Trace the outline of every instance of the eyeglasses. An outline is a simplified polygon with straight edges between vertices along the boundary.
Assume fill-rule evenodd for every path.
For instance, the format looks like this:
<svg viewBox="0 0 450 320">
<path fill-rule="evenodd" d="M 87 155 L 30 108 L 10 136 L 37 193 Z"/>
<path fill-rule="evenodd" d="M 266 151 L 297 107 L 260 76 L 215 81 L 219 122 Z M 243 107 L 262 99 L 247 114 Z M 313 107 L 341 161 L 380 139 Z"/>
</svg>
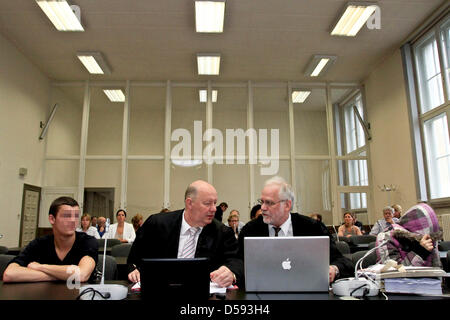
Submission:
<svg viewBox="0 0 450 320">
<path fill-rule="evenodd" d="M 287 201 L 286 199 L 275 202 L 261 199 L 258 199 L 257 202 L 259 204 L 262 206 L 265 204 L 267 207 L 271 207 L 278 203 L 282 202 Z"/>
</svg>

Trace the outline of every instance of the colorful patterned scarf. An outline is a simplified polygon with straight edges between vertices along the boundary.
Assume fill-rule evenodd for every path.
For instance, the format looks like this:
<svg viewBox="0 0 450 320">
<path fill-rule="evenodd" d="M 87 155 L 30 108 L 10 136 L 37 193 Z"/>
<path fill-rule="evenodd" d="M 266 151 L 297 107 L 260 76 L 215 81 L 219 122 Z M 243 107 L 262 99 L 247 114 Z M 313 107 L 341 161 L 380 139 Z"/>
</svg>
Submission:
<svg viewBox="0 0 450 320">
<path fill-rule="evenodd" d="M 378 234 L 376 242 L 376 246 L 380 245 L 383 241 L 388 241 L 376 250 L 377 254 L 377 262 L 383 263 L 390 258 L 398 263 L 407 266 L 441 266 L 437 244 L 437 240 L 442 239 L 442 232 L 439 227 L 437 216 L 431 207 L 427 204 L 421 203 L 410 208 L 400 219 L 398 223 L 392 225 L 392 229 Z M 425 260 L 419 255 L 412 251 L 405 251 L 399 240 L 401 238 L 405 238 L 411 241 L 418 241 L 420 244 L 420 239 L 426 234 L 430 235 L 433 241 L 434 247 L 433 251 Z"/>
</svg>

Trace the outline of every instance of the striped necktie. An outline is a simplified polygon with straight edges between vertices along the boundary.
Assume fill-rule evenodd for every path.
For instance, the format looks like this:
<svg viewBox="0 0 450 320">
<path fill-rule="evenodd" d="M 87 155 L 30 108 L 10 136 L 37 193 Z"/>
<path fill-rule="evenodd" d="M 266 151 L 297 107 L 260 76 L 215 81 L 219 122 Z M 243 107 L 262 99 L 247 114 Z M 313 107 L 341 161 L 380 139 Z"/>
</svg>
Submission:
<svg viewBox="0 0 450 320">
<path fill-rule="evenodd" d="M 194 258 L 195 254 L 195 236 L 199 229 L 200 228 L 195 227 L 191 227 L 189 230 L 189 234 L 187 239 L 184 245 L 184 247 L 180 258 Z"/>
</svg>

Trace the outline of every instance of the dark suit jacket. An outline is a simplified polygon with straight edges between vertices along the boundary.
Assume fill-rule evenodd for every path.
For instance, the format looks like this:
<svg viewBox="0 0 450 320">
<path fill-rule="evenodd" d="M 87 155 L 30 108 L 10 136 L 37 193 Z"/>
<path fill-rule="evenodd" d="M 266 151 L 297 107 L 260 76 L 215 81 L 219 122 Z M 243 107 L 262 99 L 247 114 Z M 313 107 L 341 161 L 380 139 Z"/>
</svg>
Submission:
<svg viewBox="0 0 450 320">
<path fill-rule="evenodd" d="M 326 226 L 322 223 L 297 213 L 291 213 L 292 228 L 294 236 L 329 236 L 330 240 L 330 264 L 335 265 L 339 268 L 340 274 L 340 278 L 353 276 L 354 272 L 354 267 L 352 261 L 344 257 L 337 248 L 333 239 L 330 237 Z M 239 234 L 239 254 L 242 259 L 244 258 L 244 237 L 268 237 L 269 235 L 268 225 L 263 220 L 263 216 L 261 215 L 256 219 L 249 222 L 244 226 Z"/>
<path fill-rule="evenodd" d="M 138 230 L 127 260 L 129 271 L 134 270 L 133 264 L 140 268 L 142 258 L 177 258 L 183 210 L 180 210 L 172 212 L 155 214 L 150 216 Z M 211 272 L 218 269 L 222 265 L 227 266 L 236 276 L 238 283 L 242 282 L 243 276 L 243 261 L 238 256 L 238 244 L 236 239 L 232 230 L 217 220 L 213 219 L 211 223 L 203 228 L 198 240 L 195 257 L 204 257 L 209 258 Z"/>
</svg>

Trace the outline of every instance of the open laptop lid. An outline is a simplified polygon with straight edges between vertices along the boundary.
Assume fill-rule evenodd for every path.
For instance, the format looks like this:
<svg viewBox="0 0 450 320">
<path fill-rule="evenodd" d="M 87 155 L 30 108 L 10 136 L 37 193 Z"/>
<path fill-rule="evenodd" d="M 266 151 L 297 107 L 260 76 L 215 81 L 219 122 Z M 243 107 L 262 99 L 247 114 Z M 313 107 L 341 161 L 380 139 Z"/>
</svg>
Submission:
<svg viewBox="0 0 450 320">
<path fill-rule="evenodd" d="M 141 294 L 143 298 L 160 300 L 165 299 L 183 299 L 204 300 L 209 298 L 210 275 L 209 268 L 209 260 L 205 258 L 177 259 L 143 259 L 141 274 Z"/>
<path fill-rule="evenodd" d="M 323 292 L 328 291 L 329 285 L 329 237 L 325 236 L 319 236 L 315 237 L 248 237 L 244 239 L 245 265 L 245 279 L 246 291 L 261 292 Z"/>
</svg>

